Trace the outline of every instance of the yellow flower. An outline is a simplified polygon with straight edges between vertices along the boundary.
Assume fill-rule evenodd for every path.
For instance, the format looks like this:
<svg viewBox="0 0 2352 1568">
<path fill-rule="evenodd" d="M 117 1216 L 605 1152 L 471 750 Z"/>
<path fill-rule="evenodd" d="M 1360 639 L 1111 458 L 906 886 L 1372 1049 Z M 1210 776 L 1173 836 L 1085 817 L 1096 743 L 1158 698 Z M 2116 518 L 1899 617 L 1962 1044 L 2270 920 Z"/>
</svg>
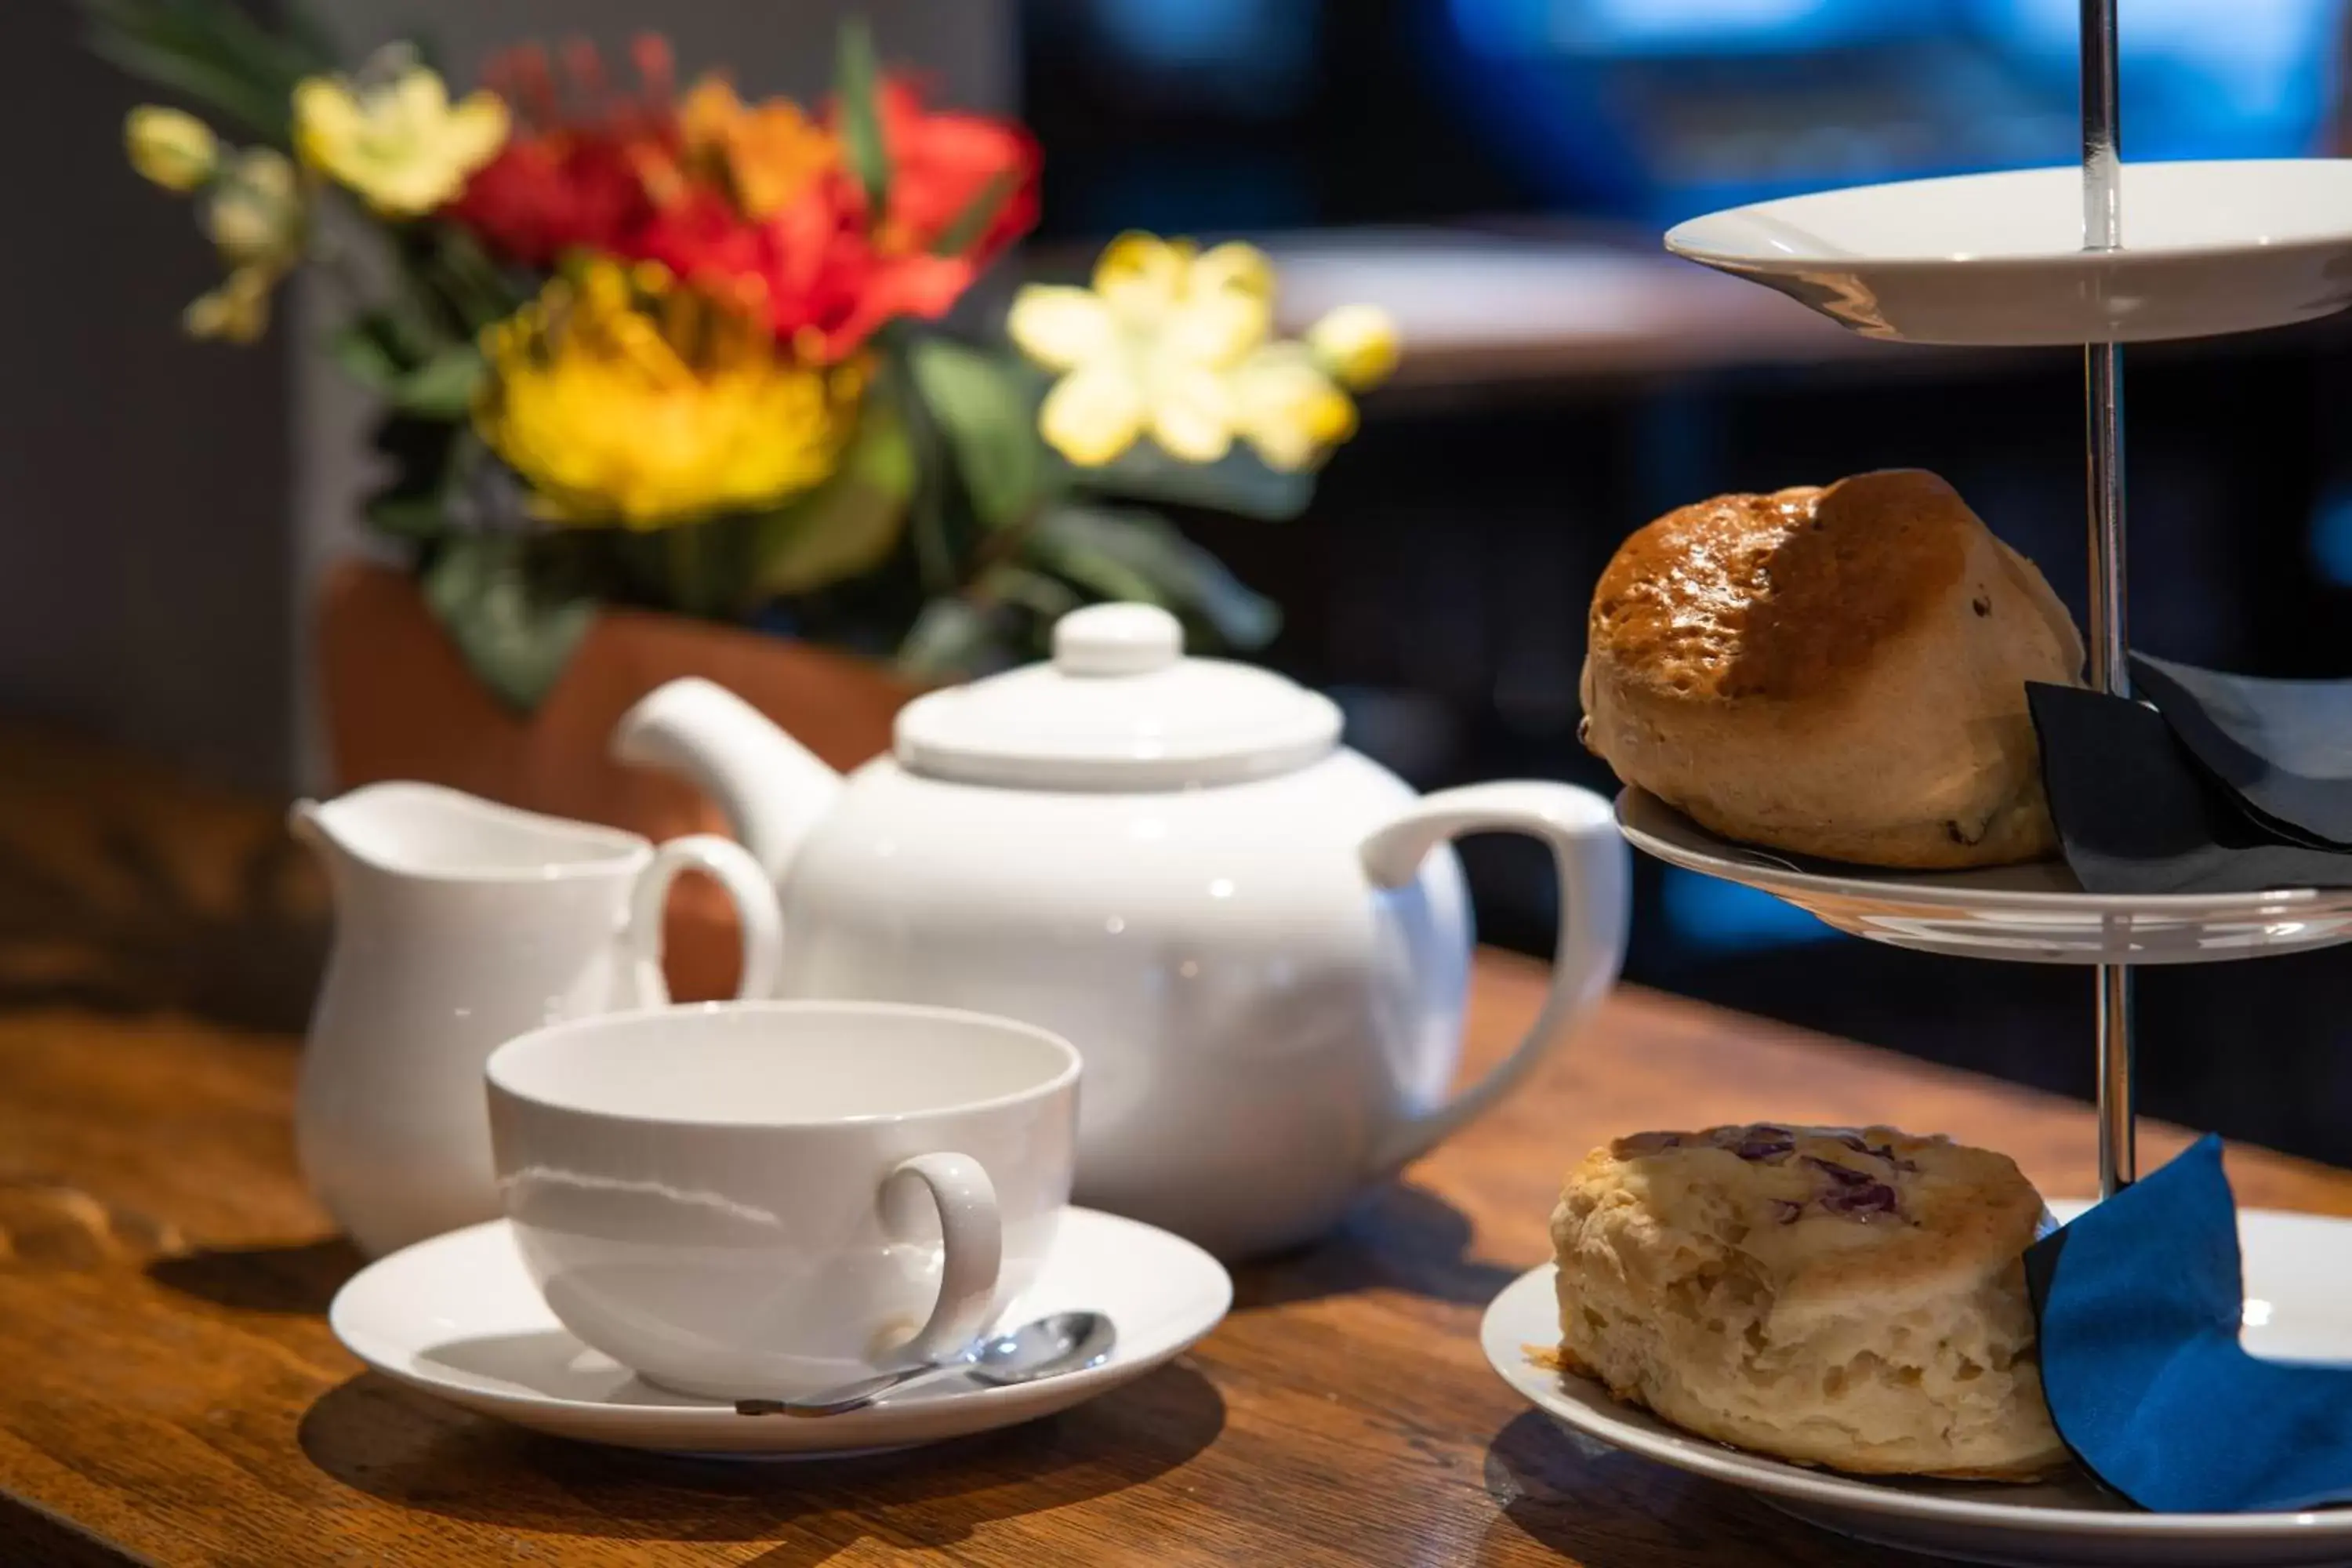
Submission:
<svg viewBox="0 0 2352 1568">
<path fill-rule="evenodd" d="M 1265 255 L 1249 246 L 1230 242 L 1200 254 L 1191 244 L 1131 233 L 1114 241 L 1098 260 L 1091 288 L 1031 286 L 1020 290 L 1007 326 L 1018 346 L 1041 365 L 1065 373 L 1040 409 L 1040 431 L 1045 440 L 1075 465 L 1097 466 L 1115 460 L 1146 433 L 1172 457 L 1192 462 L 1213 462 L 1230 449 L 1237 412 L 1229 374 L 1266 342 L 1272 321 L 1273 268 Z"/>
<path fill-rule="evenodd" d="M 293 97 L 295 145 L 305 162 L 360 195 L 378 214 L 396 220 L 431 212 L 457 195 L 471 174 L 491 159 L 506 141 L 509 121 L 505 102 L 488 91 L 477 91 L 452 107 L 442 78 L 422 66 L 398 64 L 396 57 L 379 68 L 379 79 L 356 82 L 341 78 L 309 77 L 297 85 Z"/>
<path fill-rule="evenodd" d="M 1287 471 L 1312 467 L 1332 448 L 1352 437 L 1358 425 L 1355 406 L 1306 344 L 1284 342 L 1269 344 L 1235 367 L 1228 378 L 1234 406 L 1233 426 L 1269 467 Z"/>
<path fill-rule="evenodd" d="M 275 287 L 302 258 L 307 223 L 303 197 L 295 170 L 283 155 L 268 148 L 253 148 L 219 162 L 202 209 L 204 224 L 229 272 L 221 287 L 194 301 L 183 314 L 184 328 L 193 336 L 250 343 L 268 326 L 270 296 Z"/>
<path fill-rule="evenodd" d="M 124 132 L 127 154 L 135 170 L 146 179 L 170 191 L 185 193 L 211 180 L 219 163 L 219 142 L 210 129 L 194 116 L 174 109 L 144 104 L 131 110 L 126 119 Z"/>
<path fill-rule="evenodd" d="M 183 329 L 193 337 L 250 343 L 260 337 L 268 325 L 271 291 L 279 276 L 257 266 L 234 269 L 218 288 L 193 301 L 183 313 Z"/>
<path fill-rule="evenodd" d="M 473 420 L 483 439 L 534 489 L 543 513 L 558 522 L 647 531 L 771 505 L 818 483 L 831 472 L 855 418 L 864 372 L 856 363 L 821 369 L 789 357 L 758 324 L 673 281 L 662 268 L 596 259 L 551 282 L 537 300 L 483 334 L 490 372 Z"/>
<path fill-rule="evenodd" d="M 1047 395 L 1038 418 L 1043 437 L 1072 463 L 1087 468 L 1113 462 L 1146 433 L 1169 455 L 1189 462 L 1213 462 L 1244 439 L 1271 466 L 1289 470 L 1311 466 L 1356 430 L 1357 411 L 1340 384 L 1368 386 L 1389 373 L 1397 358 L 1397 332 L 1386 314 L 1368 306 L 1341 307 L 1317 322 L 1305 342 L 1271 340 L 1275 269 L 1262 251 L 1234 242 L 1198 254 L 1190 244 L 1130 234 L 1114 242 L 1099 258 L 1091 288 L 1030 286 L 1015 298 L 1007 331 L 1032 360 L 1065 374 Z"/>
<path fill-rule="evenodd" d="M 203 208 L 204 226 L 226 262 L 232 268 L 271 266 L 282 275 L 299 258 L 306 225 L 304 203 L 295 169 L 283 155 L 266 147 L 244 150 L 224 163 Z"/>
<path fill-rule="evenodd" d="M 1332 310 L 1308 328 L 1304 340 L 1322 366 L 1343 384 L 1360 391 L 1377 384 L 1393 373 L 1400 357 L 1399 333 L 1393 319 L 1378 306 L 1350 303 Z"/>
</svg>

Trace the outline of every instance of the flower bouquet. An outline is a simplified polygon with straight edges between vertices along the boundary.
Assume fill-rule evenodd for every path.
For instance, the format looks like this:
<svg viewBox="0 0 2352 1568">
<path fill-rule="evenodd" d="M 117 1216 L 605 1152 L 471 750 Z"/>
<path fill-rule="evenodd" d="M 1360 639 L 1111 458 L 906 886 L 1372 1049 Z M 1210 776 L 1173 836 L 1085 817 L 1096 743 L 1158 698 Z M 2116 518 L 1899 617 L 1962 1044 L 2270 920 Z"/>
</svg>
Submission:
<svg viewBox="0 0 2352 1568">
<path fill-rule="evenodd" d="M 1160 508 L 1199 508 L 1283 520 L 1307 504 L 1316 467 L 1357 425 L 1349 392 L 1381 379 L 1397 354 L 1388 320 L 1365 306 L 1338 310 L 1297 342 L 1274 336 L 1275 269 L 1257 249 L 1123 236 L 1102 252 L 1090 285 L 1023 287 L 994 332 L 941 324 L 1037 214 L 1038 149 L 1017 125 L 929 107 L 914 81 L 879 69 L 863 27 L 843 30 L 832 97 L 814 109 L 778 97 L 746 103 L 721 75 L 680 88 L 666 45 L 638 38 L 624 80 L 589 45 L 520 47 L 488 64 L 481 89 L 455 100 L 418 47 L 394 46 L 349 71 L 299 11 L 268 30 L 227 0 L 84 0 L 97 49 L 250 140 L 233 145 L 192 112 L 151 105 L 131 112 L 125 133 L 132 163 L 157 185 L 191 195 L 226 270 L 184 316 L 193 334 L 248 342 L 266 331 L 276 286 L 304 265 L 337 292 L 342 316 L 325 350 L 382 403 L 373 438 L 386 477 L 365 508 L 373 526 L 405 547 L 425 600 L 475 672 L 512 709 L 537 705 L 604 605 L 629 604 L 763 627 L 884 658 L 919 679 L 947 679 L 1034 651 L 1054 616 L 1092 598 L 1147 599 L 1177 611 L 1202 645 L 1253 647 L 1273 635 L 1276 611 L 1181 534 Z"/>
</svg>

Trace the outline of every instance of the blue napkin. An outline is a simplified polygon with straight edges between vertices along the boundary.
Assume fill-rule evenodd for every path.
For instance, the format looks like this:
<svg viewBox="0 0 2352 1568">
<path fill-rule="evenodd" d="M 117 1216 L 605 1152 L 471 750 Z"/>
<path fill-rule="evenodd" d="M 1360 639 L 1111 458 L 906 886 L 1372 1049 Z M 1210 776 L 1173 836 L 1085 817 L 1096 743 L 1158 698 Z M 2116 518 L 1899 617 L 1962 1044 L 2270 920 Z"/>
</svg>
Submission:
<svg viewBox="0 0 2352 1568">
<path fill-rule="evenodd" d="M 2042 1383 L 2055 1426 L 2075 1456 L 2102 1480 L 2144 1509 L 2163 1512 L 2287 1511 L 2352 1499 L 2352 1369 L 2268 1363 L 2246 1353 L 2238 1341 L 2244 1298 L 2235 1205 L 2221 1165 L 2220 1139 L 2210 1134 L 2162 1168 L 2033 1246 L 2024 1259 L 2039 1326 Z"/>
</svg>

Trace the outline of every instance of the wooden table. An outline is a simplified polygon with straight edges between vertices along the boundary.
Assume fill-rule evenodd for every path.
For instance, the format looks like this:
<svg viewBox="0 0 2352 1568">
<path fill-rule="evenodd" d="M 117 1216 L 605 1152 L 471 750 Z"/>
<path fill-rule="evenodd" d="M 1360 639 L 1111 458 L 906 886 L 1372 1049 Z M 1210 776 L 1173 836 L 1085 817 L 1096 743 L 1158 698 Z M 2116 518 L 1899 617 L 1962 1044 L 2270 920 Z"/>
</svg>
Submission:
<svg viewBox="0 0 2352 1568">
<path fill-rule="evenodd" d="M 2085 1192 L 2094 1177 L 2093 1121 L 2085 1108 L 1660 995 L 1626 990 L 1510 1104 L 1369 1199 L 1341 1232 L 1310 1251 L 1241 1270 L 1231 1320 L 1177 1364 L 1079 1410 L 1008 1432 L 894 1457 L 840 1463 L 722 1465 L 606 1451 L 514 1431 L 368 1375 L 329 1335 L 321 1310 L 360 1259 L 330 1231 L 293 1174 L 289 1118 L 296 1043 L 282 1031 L 201 1021 L 194 1010 L 270 1018 L 316 957 L 317 889 L 283 853 L 274 813 L 0 738 L 0 1565 L 141 1563 L 270 1568 L 314 1564 L 1584 1564 L 1589 1568 L 1918 1563 L 1790 1522 L 1748 1498 L 1624 1456 L 1582 1456 L 1484 1365 L 1474 1331 L 1485 1302 L 1546 1252 L 1545 1222 L 1560 1170 L 1604 1136 L 1644 1126 L 1737 1120 L 1887 1121 L 2007 1148 L 2049 1192 Z M 2352 1175 L 2240 1148 L 2231 1170 L 2246 1202 L 2352 1215 Z M 1533 1013 L 1541 976 L 1526 963 L 1488 956 L 1478 971 L 1473 1056 L 1492 1055 Z M 2151 1160 L 2183 1141 L 2152 1129 Z"/>
</svg>

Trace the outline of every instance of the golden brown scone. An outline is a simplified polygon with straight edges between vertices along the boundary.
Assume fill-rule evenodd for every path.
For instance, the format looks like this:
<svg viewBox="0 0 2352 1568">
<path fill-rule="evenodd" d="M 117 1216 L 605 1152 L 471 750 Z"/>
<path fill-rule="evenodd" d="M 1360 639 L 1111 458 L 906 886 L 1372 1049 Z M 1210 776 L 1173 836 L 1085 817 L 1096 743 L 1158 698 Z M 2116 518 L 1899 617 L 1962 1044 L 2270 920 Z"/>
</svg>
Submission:
<svg viewBox="0 0 2352 1568">
<path fill-rule="evenodd" d="M 1642 1133 L 1593 1152 L 1570 1177 L 1552 1219 L 1564 1365 L 1691 1432 L 1789 1460 L 1854 1471 L 2023 1481 L 2057 1468 L 2066 1458 L 2042 1396 L 2021 1255 L 2048 1222 L 2042 1198 L 2006 1155 L 1880 1127 L 1849 1129 L 1752 1124 L 1696 1131 Z"/>
<path fill-rule="evenodd" d="M 1889 470 L 1765 495 L 1728 495 L 1672 511 L 1630 537 L 1603 573 L 1592 603 L 1582 685 L 1585 742 L 1619 773 L 1722 836 L 1807 855 L 1891 868 L 1948 868 L 2014 863 L 2056 851 L 2024 689 L 2027 681 L 2079 684 L 2084 650 L 2069 615 L 2033 565 L 1995 538 L 1945 480 L 1921 470 Z"/>
</svg>

